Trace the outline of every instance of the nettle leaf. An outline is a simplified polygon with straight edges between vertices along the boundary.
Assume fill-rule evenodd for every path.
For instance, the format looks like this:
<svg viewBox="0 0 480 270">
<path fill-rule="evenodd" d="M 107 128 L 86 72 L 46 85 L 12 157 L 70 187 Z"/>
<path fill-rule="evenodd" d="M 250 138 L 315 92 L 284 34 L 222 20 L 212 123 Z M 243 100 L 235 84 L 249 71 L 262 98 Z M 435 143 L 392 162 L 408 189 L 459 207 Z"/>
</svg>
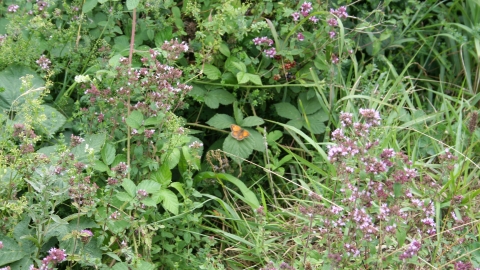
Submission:
<svg viewBox="0 0 480 270">
<path fill-rule="evenodd" d="M 84 13 L 88 13 L 89 12 L 97 5 L 98 1 L 96 0 L 86 0 L 82 8 L 82 12 Z"/>
<path fill-rule="evenodd" d="M 102 159 L 106 165 L 111 165 L 113 162 L 115 158 L 116 152 L 116 150 L 113 144 L 109 143 L 106 143 L 102 149 L 101 154 Z"/>
<path fill-rule="evenodd" d="M 144 117 L 143 118 L 143 114 L 140 111 L 136 110 L 134 111 L 132 111 L 130 115 L 126 118 L 126 121 L 127 125 L 134 129 L 138 129 L 142 126 Z"/>
<path fill-rule="evenodd" d="M 290 119 L 300 119 L 301 117 L 301 115 L 297 108 L 291 104 L 289 103 L 284 102 L 280 103 L 274 104 L 275 107 L 278 115 L 285 118 Z"/>
<path fill-rule="evenodd" d="M 4 88 L 4 92 L 0 91 L 0 109 L 10 110 L 14 101 L 16 106 L 24 103 L 27 98 L 31 99 L 39 98 L 42 91 L 41 90 L 44 85 L 44 81 L 37 75 L 35 71 L 29 68 L 21 66 L 16 65 L 7 68 L 0 72 L 0 89 Z M 31 81 L 32 85 L 31 89 L 27 89 L 28 92 L 24 93 L 20 91 L 22 83 L 20 78 L 27 75 L 31 75 L 33 76 Z"/>
<path fill-rule="evenodd" d="M 126 3 L 127 8 L 128 10 L 132 10 L 136 8 L 138 6 L 139 2 L 139 0 L 127 0 Z"/>
<path fill-rule="evenodd" d="M 203 71 L 203 72 L 207 77 L 208 79 L 212 80 L 216 80 L 220 78 L 221 76 L 221 71 L 216 67 L 210 64 L 205 64 Z"/>
<path fill-rule="evenodd" d="M 238 163 L 242 163 L 242 159 L 246 159 L 253 153 L 253 149 L 254 149 L 256 145 L 254 141 L 251 136 L 248 137 L 241 141 L 236 140 L 232 136 L 228 135 L 223 144 L 223 150 L 228 153 L 232 154 L 232 159 Z"/>
<path fill-rule="evenodd" d="M 179 209 L 179 205 L 178 198 L 175 193 L 174 194 L 171 190 L 165 189 L 163 189 L 158 193 L 159 197 L 159 201 L 166 210 L 176 215 L 178 214 Z"/>
<path fill-rule="evenodd" d="M 248 127 L 256 126 L 264 124 L 264 120 L 262 118 L 255 116 L 249 116 L 244 119 L 242 125 Z"/>
<path fill-rule="evenodd" d="M 235 122 L 234 118 L 229 115 L 225 114 L 215 114 L 210 120 L 206 122 L 207 124 L 218 129 L 223 129 L 230 128 L 230 125 L 234 123 L 236 123 Z"/>
</svg>

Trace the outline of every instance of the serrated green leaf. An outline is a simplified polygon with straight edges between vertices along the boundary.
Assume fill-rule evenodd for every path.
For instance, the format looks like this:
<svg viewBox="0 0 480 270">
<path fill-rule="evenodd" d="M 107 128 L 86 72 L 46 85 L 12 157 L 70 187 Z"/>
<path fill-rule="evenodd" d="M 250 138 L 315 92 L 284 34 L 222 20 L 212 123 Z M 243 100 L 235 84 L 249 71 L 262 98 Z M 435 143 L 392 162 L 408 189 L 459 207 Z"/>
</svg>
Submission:
<svg viewBox="0 0 480 270">
<path fill-rule="evenodd" d="M 131 113 L 126 119 L 126 121 L 127 125 L 134 129 L 138 129 L 142 126 L 143 122 L 143 115 L 140 111 L 136 110 L 132 112 Z"/>
<path fill-rule="evenodd" d="M 115 197 L 119 200 L 123 202 L 128 202 L 134 199 L 133 198 L 133 197 L 128 194 L 129 193 L 123 192 L 119 192 L 115 194 Z"/>
<path fill-rule="evenodd" d="M 128 10 L 132 10 L 136 8 L 137 8 L 138 4 L 139 4 L 139 0 L 127 0 L 126 3 L 127 8 Z"/>
<path fill-rule="evenodd" d="M 235 67 L 234 62 L 240 62 L 240 61 L 237 57 L 233 56 L 229 56 L 231 57 L 228 57 L 226 61 L 225 60 L 224 68 L 229 71 L 235 74 L 239 72 L 237 71 L 242 71 Z"/>
<path fill-rule="evenodd" d="M 135 183 L 129 179 L 128 178 L 124 178 L 122 182 L 122 186 L 125 190 L 131 197 L 135 197 L 137 189 Z"/>
<path fill-rule="evenodd" d="M 259 75 L 247 73 L 249 80 L 250 81 L 255 84 L 258 85 L 262 85 L 262 83 L 261 79 Z"/>
<path fill-rule="evenodd" d="M 248 82 L 249 82 L 249 78 L 248 73 L 246 73 L 241 71 L 239 72 L 238 72 L 236 76 L 237 78 L 237 80 L 239 84 L 244 84 Z"/>
<path fill-rule="evenodd" d="M 82 12 L 85 13 L 87 13 L 91 11 L 97 4 L 98 3 L 97 0 L 86 0 L 82 8 Z"/>
<path fill-rule="evenodd" d="M 227 105 L 232 104 L 235 100 L 235 96 L 231 93 L 224 89 L 216 89 L 211 91 L 210 90 L 210 94 L 216 96 L 217 99 L 219 103 L 223 105 Z"/>
<path fill-rule="evenodd" d="M 140 182 L 137 188 L 138 190 L 141 189 L 145 190 L 150 194 L 156 193 L 161 189 L 161 185 L 157 182 L 152 180 L 142 180 L 144 181 Z"/>
<path fill-rule="evenodd" d="M 236 122 L 235 121 L 231 116 L 224 114 L 216 114 L 206 122 L 209 125 L 218 129 L 223 129 L 230 128 L 230 125 Z"/>
<path fill-rule="evenodd" d="M 240 158 L 246 159 L 252 154 L 255 147 L 255 144 L 253 140 L 250 136 L 245 139 L 241 141 L 236 140 L 236 139 L 229 135 L 228 135 L 223 144 L 223 150 L 228 153 L 232 154 L 232 159 L 234 159 L 237 163 L 241 163 L 242 161 Z"/>
<path fill-rule="evenodd" d="M 172 173 L 170 169 L 166 163 L 163 163 L 158 170 L 152 173 L 151 175 L 151 179 L 156 182 L 162 185 L 163 186 L 168 186 L 170 183 L 172 179 Z"/>
<path fill-rule="evenodd" d="M 230 55 L 230 51 L 227 44 L 224 42 L 223 41 L 220 45 L 219 50 L 224 56 L 229 57 Z"/>
<path fill-rule="evenodd" d="M 178 214 L 179 206 L 178 197 L 171 191 L 167 189 L 163 189 L 157 194 L 159 194 L 159 198 L 163 207 L 168 211 L 176 215 Z"/>
<path fill-rule="evenodd" d="M 297 108 L 295 107 L 291 104 L 286 102 L 284 102 L 280 103 L 274 104 L 277 114 L 282 117 L 289 119 L 300 119 L 301 117 L 301 115 Z"/>
<path fill-rule="evenodd" d="M 247 68 L 245 64 L 242 62 L 237 61 L 230 63 L 241 72 L 247 73 L 245 72 L 247 72 Z"/>
<path fill-rule="evenodd" d="M 24 104 L 26 98 L 33 99 L 38 98 L 42 92 L 41 89 L 44 85 L 44 81 L 37 75 L 35 71 L 29 68 L 21 66 L 13 65 L 0 72 L 0 89 L 4 89 L 4 91 L 0 93 L 0 109 L 8 110 L 12 109 L 12 105 L 14 101 L 16 105 Z M 19 79 L 27 75 L 32 75 L 32 88 L 27 90 L 29 91 L 25 93 L 20 91 L 23 82 Z"/>
<path fill-rule="evenodd" d="M 255 116 L 248 116 L 250 117 L 246 117 L 243 121 L 242 126 L 249 127 L 251 127 L 260 125 L 264 124 L 264 120 L 262 118 Z"/>
<path fill-rule="evenodd" d="M 216 80 L 220 78 L 221 76 L 221 71 L 216 67 L 210 64 L 205 64 L 203 71 L 203 72 L 207 77 L 208 79 L 212 80 Z"/>
<path fill-rule="evenodd" d="M 324 122 L 329 120 L 328 119 L 328 115 L 327 115 L 325 120 L 325 117 L 326 113 L 325 113 L 321 110 L 316 113 L 310 115 L 306 115 L 309 122 L 311 130 L 314 134 L 322 134 L 325 132 L 326 128 Z M 303 126 L 308 129 L 307 124 L 304 120 L 304 122 Z"/>
<path fill-rule="evenodd" d="M 165 160 L 169 167 L 171 169 L 175 168 L 178 164 L 180 160 L 181 156 L 181 153 L 179 149 L 178 148 L 174 148 L 170 153 L 167 158 L 167 160 Z"/>
<path fill-rule="evenodd" d="M 207 106 L 212 109 L 217 109 L 219 106 L 219 101 L 217 97 L 212 92 L 208 92 L 204 97 L 204 101 Z"/>
<path fill-rule="evenodd" d="M 109 143 L 106 143 L 102 149 L 101 154 L 103 162 L 107 165 L 111 165 L 113 162 L 115 158 L 116 152 L 116 150 L 113 144 Z"/>
<path fill-rule="evenodd" d="M 170 187 L 174 188 L 184 197 L 186 197 L 185 190 L 184 192 L 183 184 L 179 182 L 174 182 L 170 185 Z"/>
</svg>

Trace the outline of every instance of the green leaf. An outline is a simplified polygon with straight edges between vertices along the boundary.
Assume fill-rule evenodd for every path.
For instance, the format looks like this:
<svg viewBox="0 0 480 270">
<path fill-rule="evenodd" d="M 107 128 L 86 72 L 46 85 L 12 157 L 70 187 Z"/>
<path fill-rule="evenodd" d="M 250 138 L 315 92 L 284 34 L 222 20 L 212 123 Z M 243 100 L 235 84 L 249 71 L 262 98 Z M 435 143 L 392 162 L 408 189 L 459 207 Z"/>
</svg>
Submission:
<svg viewBox="0 0 480 270">
<path fill-rule="evenodd" d="M 58 224 L 68 224 L 68 222 L 64 220 L 57 215 L 52 215 L 50 216 L 53 221 Z"/>
<path fill-rule="evenodd" d="M 209 125 L 218 129 L 223 129 L 230 128 L 230 125 L 236 122 L 235 121 L 230 115 L 224 114 L 216 114 L 210 119 L 206 122 Z"/>
<path fill-rule="evenodd" d="M 177 215 L 179 210 L 179 206 L 178 197 L 171 191 L 167 189 L 163 189 L 157 194 L 159 194 L 159 198 L 161 202 L 163 207 L 170 212 L 176 215 Z"/>
<path fill-rule="evenodd" d="M 71 152 L 73 153 L 78 160 L 79 161 L 88 164 L 90 163 L 89 156 L 90 156 L 89 151 L 91 151 L 86 149 L 88 144 L 88 149 L 93 149 L 93 151 L 95 155 L 99 153 L 105 141 L 106 137 L 107 136 L 103 133 L 99 134 L 97 134 L 89 135 L 85 136 L 85 141 L 83 142 L 79 145 L 73 148 Z"/>
<path fill-rule="evenodd" d="M 127 8 L 128 10 L 132 10 L 136 8 L 138 6 L 139 2 L 139 0 L 127 0 L 126 3 Z"/>
<path fill-rule="evenodd" d="M 232 104 L 235 100 L 235 96 L 231 93 L 227 91 L 224 89 L 217 89 L 210 91 L 209 94 L 216 96 L 217 99 L 219 103 L 223 105 L 227 105 Z"/>
<path fill-rule="evenodd" d="M 179 149 L 178 148 L 174 148 L 170 153 L 167 158 L 167 160 L 165 160 L 168 165 L 169 168 L 171 169 L 175 168 L 178 164 L 180 160 L 181 156 L 181 153 Z"/>
<path fill-rule="evenodd" d="M 238 72 L 236 76 L 237 76 L 237 80 L 239 84 L 244 84 L 248 82 L 249 82 L 249 78 L 248 73 L 246 73 L 241 71 L 239 72 Z"/>
<path fill-rule="evenodd" d="M 122 182 L 122 186 L 125 190 L 131 197 L 135 197 L 137 189 L 135 183 L 129 179 L 128 178 L 124 178 Z"/>
<path fill-rule="evenodd" d="M 127 125 L 134 129 L 138 129 L 142 126 L 143 122 L 143 115 L 140 111 L 136 110 L 132 112 L 131 113 L 127 118 L 126 121 Z"/>
<path fill-rule="evenodd" d="M 166 41 L 170 41 L 173 37 L 173 28 L 170 26 L 165 26 L 163 27 L 162 27 L 161 31 L 156 33 L 155 38 L 155 45 L 160 48 L 164 43 Z"/>
<path fill-rule="evenodd" d="M 20 105 L 24 103 L 26 99 L 34 99 L 39 98 L 43 90 L 44 82 L 36 73 L 35 71 L 29 68 L 21 66 L 15 65 L 16 66 L 11 66 L 0 72 L 0 89 L 4 89 L 6 91 L 0 91 L 0 109 L 10 110 L 14 101 L 15 101 L 15 105 Z M 32 85 L 30 89 L 26 89 L 28 92 L 21 92 L 22 82 L 20 78 L 27 75 L 32 75 Z"/>
<path fill-rule="evenodd" d="M 253 153 L 253 149 L 255 149 L 255 144 L 254 140 L 250 136 L 245 139 L 241 141 L 239 141 L 234 138 L 230 135 L 228 135 L 223 144 L 223 150 L 228 153 L 232 154 L 232 159 L 234 159 L 237 163 L 241 163 L 242 162 L 241 158 L 246 159 Z"/>
<path fill-rule="evenodd" d="M 85 13 L 87 13 L 91 11 L 97 4 L 97 0 L 86 0 L 82 8 L 82 12 Z"/>
<path fill-rule="evenodd" d="M 250 117 L 246 117 L 243 121 L 242 126 L 249 127 L 251 127 L 260 125 L 264 124 L 264 120 L 262 118 L 255 116 L 248 116 Z"/>
<path fill-rule="evenodd" d="M 326 128 L 324 122 L 329 120 L 328 119 L 328 115 L 322 110 L 321 110 L 316 113 L 310 115 L 306 115 L 309 122 L 311 130 L 314 134 L 322 134 L 325 132 Z M 303 126 L 308 129 L 307 124 L 304 120 L 304 122 Z"/>
<path fill-rule="evenodd" d="M 295 107 L 291 104 L 286 102 L 284 102 L 280 103 L 274 104 L 277 114 L 282 117 L 289 119 L 300 119 L 301 117 L 301 115 L 297 108 Z"/>
<path fill-rule="evenodd" d="M 223 41 L 220 45 L 219 49 L 220 53 L 222 53 L 224 56 L 229 57 L 230 55 L 230 51 L 227 44 L 224 42 Z"/>
<path fill-rule="evenodd" d="M 208 92 L 204 97 L 204 101 L 207 106 L 212 109 L 217 109 L 219 106 L 219 101 L 217 97 L 218 96 L 216 96 L 210 92 Z"/>
<path fill-rule="evenodd" d="M 249 80 L 250 81 L 257 85 L 262 85 L 262 83 L 261 79 L 259 75 L 247 73 Z"/>
<path fill-rule="evenodd" d="M 245 72 L 247 72 L 247 68 L 245 64 L 243 62 L 239 62 L 235 61 L 235 62 L 230 63 L 241 72 L 247 73 Z"/>
<path fill-rule="evenodd" d="M 170 187 L 175 188 L 185 199 L 186 195 L 183 187 L 183 184 L 179 182 L 173 182 L 170 186 Z"/>
<path fill-rule="evenodd" d="M 150 180 L 142 180 L 144 181 L 140 182 L 137 188 L 137 190 L 141 189 L 146 190 L 149 194 L 153 194 L 158 192 L 161 188 L 161 186 L 158 182 Z"/>
<path fill-rule="evenodd" d="M 170 183 L 172 179 L 172 173 L 170 169 L 166 163 L 163 163 L 162 166 L 160 166 L 159 170 L 156 171 L 151 174 L 151 179 L 156 182 L 162 185 L 163 186 L 168 186 Z"/>
<path fill-rule="evenodd" d="M 115 194 L 115 197 L 119 200 L 123 202 L 130 202 L 135 197 L 133 197 L 127 193 L 125 192 L 119 192 Z"/>
<path fill-rule="evenodd" d="M 237 66 L 233 64 L 236 62 L 240 62 L 240 61 L 237 57 L 233 56 L 229 56 L 225 62 L 224 67 L 226 70 L 231 72 L 235 74 L 239 72 L 237 71 L 242 71 L 246 72 L 246 67 L 245 70 L 242 70 L 236 67 Z"/>
<path fill-rule="evenodd" d="M 0 265 L 5 265 L 10 264 L 21 259 L 25 256 L 27 256 L 27 255 L 18 244 L 16 241 L 10 238 L 3 235 L 0 235 L 0 241 L 3 242 L 3 247 L 0 251 Z"/>
<path fill-rule="evenodd" d="M 106 143 L 102 149 L 101 154 L 103 162 L 107 165 L 111 165 L 115 159 L 116 151 L 115 147 L 110 143 Z"/>
<path fill-rule="evenodd" d="M 205 64 L 203 72 L 206 75 L 208 79 L 212 80 L 216 80 L 220 78 L 221 76 L 221 71 L 216 67 L 210 64 Z"/>
<path fill-rule="evenodd" d="M 165 115 L 163 113 L 159 112 L 158 111 L 158 115 L 154 117 L 147 118 L 144 123 L 144 126 L 157 126 L 163 123 Z"/>
</svg>

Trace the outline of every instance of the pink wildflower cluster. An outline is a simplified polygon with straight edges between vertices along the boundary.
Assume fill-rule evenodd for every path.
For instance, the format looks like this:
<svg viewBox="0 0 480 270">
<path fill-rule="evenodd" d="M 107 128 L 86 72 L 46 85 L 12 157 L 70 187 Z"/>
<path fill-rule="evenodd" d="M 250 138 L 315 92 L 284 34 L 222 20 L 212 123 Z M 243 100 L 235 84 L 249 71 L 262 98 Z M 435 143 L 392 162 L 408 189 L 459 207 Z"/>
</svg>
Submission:
<svg viewBox="0 0 480 270">
<path fill-rule="evenodd" d="M 66 251 L 64 250 L 59 249 L 55 248 L 53 248 L 49 250 L 49 255 L 42 260 L 42 264 L 39 268 L 35 268 L 32 264 L 29 269 L 30 270 L 53 270 L 56 265 L 66 260 Z"/>
<path fill-rule="evenodd" d="M 300 7 L 299 11 L 292 13 L 293 20 L 296 22 L 300 20 L 301 17 L 308 17 L 313 10 L 313 7 L 311 2 L 304 2 Z M 308 19 L 312 22 L 316 24 L 319 20 L 316 16 L 312 16 Z"/>
<path fill-rule="evenodd" d="M 40 68 L 44 70 L 48 70 L 50 69 L 51 61 L 44 55 L 42 55 L 36 62 L 39 66 Z"/>
<path fill-rule="evenodd" d="M 19 6 L 15 4 L 13 4 L 11 5 L 7 8 L 7 11 L 10 13 L 15 13 L 19 8 Z"/>
<path fill-rule="evenodd" d="M 271 46 L 263 51 L 266 55 L 266 56 L 270 58 L 274 58 L 277 52 L 276 51 L 275 47 L 271 47 L 274 43 L 272 39 L 270 39 L 267 37 L 257 37 L 253 39 L 254 44 L 257 46 L 263 46 L 261 45 L 267 46 Z"/>
<path fill-rule="evenodd" d="M 172 39 L 171 41 L 167 41 L 162 45 L 161 49 L 166 51 L 169 52 L 167 56 L 167 59 L 172 60 L 177 60 L 181 54 L 186 52 L 190 49 L 188 45 L 185 41 L 179 42 L 178 39 Z"/>
</svg>

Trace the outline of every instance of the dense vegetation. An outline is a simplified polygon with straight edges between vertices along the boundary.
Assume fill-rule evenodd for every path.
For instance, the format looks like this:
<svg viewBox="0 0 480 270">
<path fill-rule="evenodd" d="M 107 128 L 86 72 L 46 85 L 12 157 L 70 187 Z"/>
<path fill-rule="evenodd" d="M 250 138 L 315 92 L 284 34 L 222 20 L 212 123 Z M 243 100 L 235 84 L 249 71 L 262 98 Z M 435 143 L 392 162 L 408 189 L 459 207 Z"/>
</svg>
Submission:
<svg viewBox="0 0 480 270">
<path fill-rule="evenodd" d="M 0 2 L 0 221 L 0 269 L 416 269 L 480 269 L 480 183 L 480 132 L 478 115 L 480 106 L 480 1 L 471 0 L 443 1 L 305 1 L 171 0 L 5 0 Z"/>
</svg>

